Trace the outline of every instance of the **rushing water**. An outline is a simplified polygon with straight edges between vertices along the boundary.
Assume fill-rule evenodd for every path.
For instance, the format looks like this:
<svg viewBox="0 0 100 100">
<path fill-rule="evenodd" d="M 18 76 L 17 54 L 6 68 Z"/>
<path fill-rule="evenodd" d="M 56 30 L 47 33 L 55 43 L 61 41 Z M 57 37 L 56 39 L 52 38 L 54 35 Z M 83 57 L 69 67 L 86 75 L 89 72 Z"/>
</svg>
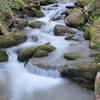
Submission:
<svg viewBox="0 0 100 100">
<path fill-rule="evenodd" d="M 64 79 L 60 77 L 60 73 L 58 71 L 54 70 L 46 70 L 36 67 L 38 66 L 32 65 L 28 66 L 28 68 L 24 68 L 24 63 L 21 63 L 17 61 L 17 51 L 21 49 L 46 43 L 50 43 L 49 42 L 57 48 L 55 51 L 56 52 L 51 53 L 50 57 L 55 61 L 55 59 L 58 59 L 67 49 L 70 43 L 71 42 L 66 41 L 62 35 L 62 37 L 58 36 L 54 36 L 53 30 L 55 25 L 58 24 L 64 25 L 64 18 L 63 14 L 61 17 L 61 13 L 64 12 L 66 5 L 73 5 L 74 0 L 60 0 L 60 3 L 42 7 L 42 10 L 46 16 L 42 18 L 28 18 L 29 20 L 29 22 L 36 21 L 40 21 L 45 22 L 45 25 L 40 29 L 32 29 L 28 27 L 24 30 L 25 34 L 27 34 L 28 38 L 28 40 L 24 43 L 18 46 L 13 47 L 6 50 L 8 53 L 9 57 L 9 61 L 4 63 L 1 63 L 0 66 L 0 100 L 52 100 L 77 100 L 92 100 L 94 99 L 93 92 L 88 90 L 79 88 L 78 86 L 71 82 L 67 79 Z M 53 21 L 49 20 L 58 12 L 57 17 L 56 15 L 55 19 L 60 19 L 58 20 Z M 64 3 L 65 1 L 66 3 L 66 4 Z"/>
</svg>

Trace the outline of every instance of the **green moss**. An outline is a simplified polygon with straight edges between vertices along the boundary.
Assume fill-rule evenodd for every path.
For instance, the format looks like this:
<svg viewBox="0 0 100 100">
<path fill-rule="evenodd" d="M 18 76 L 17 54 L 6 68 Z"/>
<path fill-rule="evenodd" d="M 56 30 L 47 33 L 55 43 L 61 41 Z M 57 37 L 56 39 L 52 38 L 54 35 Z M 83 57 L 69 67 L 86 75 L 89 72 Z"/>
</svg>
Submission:
<svg viewBox="0 0 100 100">
<path fill-rule="evenodd" d="M 48 56 L 48 52 L 47 51 L 41 50 L 42 51 L 38 51 L 32 56 L 35 57 L 44 57 Z"/>
<path fill-rule="evenodd" d="M 24 42 L 25 40 L 26 42 L 27 36 L 21 33 L 10 33 L 0 36 L 0 48 L 6 48 L 17 45 Z"/>
<path fill-rule="evenodd" d="M 73 35 L 66 37 L 65 40 L 72 40 L 74 36 L 75 35 Z"/>
<path fill-rule="evenodd" d="M 95 63 L 100 63 L 100 52 L 97 52 L 94 60 Z"/>
<path fill-rule="evenodd" d="M 89 44 L 89 47 L 92 49 L 96 49 L 100 47 L 100 42 L 95 40 L 91 40 Z"/>
<path fill-rule="evenodd" d="M 8 61 L 8 56 L 6 52 L 5 51 L 1 51 L 0 49 L 0 62 Z"/>
<path fill-rule="evenodd" d="M 44 15 L 42 11 L 35 8 L 32 8 L 33 11 L 35 16 L 38 17 L 44 17 Z"/>
<path fill-rule="evenodd" d="M 79 58 L 80 58 L 80 56 L 76 54 L 66 53 L 65 52 L 64 57 L 65 59 L 70 60 L 75 60 Z"/>
<path fill-rule="evenodd" d="M 40 45 L 36 47 L 36 49 L 37 51 L 42 50 L 44 50 L 48 52 L 49 53 L 55 50 L 56 48 L 54 46 L 48 45 Z"/>
<path fill-rule="evenodd" d="M 49 53 L 55 50 L 56 48 L 54 46 L 51 46 L 51 45 L 40 45 L 35 47 L 30 47 L 28 48 L 19 52 L 19 56 L 18 56 L 18 59 L 19 61 L 23 62 L 31 58 L 31 57 L 34 57 L 34 56 L 39 56 L 39 55 L 44 56 L 44 54 L 41 53 L 45 52 L 45 57 L 47 55 L 47 53 Z M 48 52 L 46 53 L 46 52 Z"/>
<path fill-rule="evenodd" d="M 71 68 L 65 69 L 61 72 L 62 74 L 62 76 L 69 78 L 77 82 L 79 82 L 77 83 L 82 85 L 83 84 L 85 85 L 83 87 L 90 89 L 93 89 L 95 80 L 97 73 L 100 69 L 100 66 L 85 66 L 83 67 Z"/>
<path fill-rule="evenodd" d="M 39 21 L 36 21 L 29 24 L 29 26 L 33 28 L 40 28 L 43 24 L 44 26 L 44 23 Z"/>
<path fill-rule="evenodd" d="M 81 67 L 87 65 L 82 63 L 76 63 L 78 64 L 73 64 L 74 66 Z"/>
</svg>

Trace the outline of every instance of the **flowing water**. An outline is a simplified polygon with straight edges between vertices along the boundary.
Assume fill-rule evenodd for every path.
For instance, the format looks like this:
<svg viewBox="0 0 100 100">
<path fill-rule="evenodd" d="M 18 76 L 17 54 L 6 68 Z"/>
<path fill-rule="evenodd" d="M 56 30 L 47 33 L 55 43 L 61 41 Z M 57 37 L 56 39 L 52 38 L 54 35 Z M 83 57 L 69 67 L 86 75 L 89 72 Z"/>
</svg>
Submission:
<svg viewBox="0 0 100 100">
<path fill-rule="evenodd" d="M 64 79 L 60 77 L 60 73 L 58 71 L 54 70 L 47 70 L 40 68 L 38 68 L 38 66 L 30 64 L 31 65 L 25 68 L 24 67 L 24 63 L 20 63 L 17 59 L 17 51 L 21 49 L 42 44 L 49 43 L 57 48 L 54 52 L 50 54 L 50 58 L 51 56 L 53 60 L 58 59 L 66 50 L 69 47 L 70 43 L 69 41 L 64 40 L 64 37 L 56 36 L 55 37 L 53 32 L 55 24 L 59 24 L 64 25 L 64 16 L 60 14 L 63 13 L 65 9 L 66 5 L 74 5 L 73 4 L 74 0 L 60 0 L 58 4 L 53 4 L 48 6 L 44 6 L 41 8 L 44 13 L 46 16 L 42 18 L 28 18 L 30 23 L 31 22 L 36 21 L 40 21 L 45 22 L 45 25 L 39 29 L 32 29 L 28 27 L 27 28 L 23 30 L 26 35 L 27 33 L 28 39 L 25 43 L 11 48 L 6 49 L 6 50 L 8 53 L 9 57 L 9 61 L 4 63 L 0 63 L 0 100 L 52 100 L 77 100 L 94 100 L 94 95 L 92 91 L 89 91 L 85 89 L 79 88 L 76 84 L 71 82 L 67 79 Z M 58 12 L 57 16 L 56 16 L 54 21 L 49 20 Z"/>
</svg>

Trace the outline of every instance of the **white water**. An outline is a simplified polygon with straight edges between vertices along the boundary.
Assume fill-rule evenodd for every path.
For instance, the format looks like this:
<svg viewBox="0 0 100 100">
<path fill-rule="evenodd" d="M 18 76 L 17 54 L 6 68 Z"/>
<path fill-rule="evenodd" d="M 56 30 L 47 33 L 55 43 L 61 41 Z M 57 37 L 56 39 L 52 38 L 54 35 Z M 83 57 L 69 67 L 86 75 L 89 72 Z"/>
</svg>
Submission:
<svg viewBox="0 0 100 100">
<path fill-rule="evenodd" d="M 8 52 L 9 58 L 9 62 L 7 63 L 1 63 L 0 66 L 0 93 L 3 95 L 0 95 L 0 100 L 51 100 L 52 97 L 52 100 L 93 100 L 93 92 L 89 91 L 85 89 L 82 89 L 77 86 L 73 83 L 66 79 L 67 80 L 60 78 L 48 78 L 51 77 L 60 77 L 58 72 L 56 71 L 48 71 L 40 69 L 39 69 L 35 66 L 32 67 L 34 68 L 30 70 L 33 72 L 29 72 L 26 67 L 26 70 L 24 67 L 24 63 L 21 63 L 17 61 L 17 51 L 21 49 L 46 43 L 50 42 L 51 44 L 57 48 L 54 52 L 50 54 L 50 58 L 51 56 L 53 59 L 53 60 L 57 59 L 67 50 L 69 45 L 71 43 L 63 39 L 65 38 L 63 37 L 57 36 L 59 37 L 54 36 L 53 31 L 55 25 L 58 24 L 64 25 L 63 15 L 59 20 L 54 21 L 50 21 L 50 19 L 55 13 L 59 11 L 58 18 L 60 15 L 64 10 L 66 6 L 64 3 L 60 2 L 58 7 L 56 7 L 53 5 L 42 7 L 42 9 L 46 16 L 42 18 L 32 18 L 34 19 L 29 18 L 29 20 L 30 22 L 35 21 L 42 21 L 46 23 L 41 29 L 32 29 L 28 27 L 23 31 L 28 35 L 28 40 L 24 43 L 18 46 L 13 47 L 6 50 Z M 70 5 L 74 4 L 68 0 L 66 5 L 72 4 Z M 34 37 L 35 35 L 35 40 L 31 37 Z M 47 9 L 51 9 L 52 7 L 52 11 Z M 41 75 L 36 75 L 39 74 Z"/>
</svg>

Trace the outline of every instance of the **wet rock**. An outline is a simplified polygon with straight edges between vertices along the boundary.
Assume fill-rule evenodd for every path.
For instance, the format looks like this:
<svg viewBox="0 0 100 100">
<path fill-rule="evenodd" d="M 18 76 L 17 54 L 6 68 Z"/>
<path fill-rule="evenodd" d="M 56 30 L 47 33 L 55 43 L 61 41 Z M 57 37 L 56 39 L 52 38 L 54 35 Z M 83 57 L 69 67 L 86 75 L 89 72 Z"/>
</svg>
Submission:
<svg viewBox="0 0 100 100">
<path fill-rule="evenodd" d="M 19 30 L 21 30 L 28 26 L 28 20 L 26 19 L 21 19 L 16 21 L 18 26 L 17 26 Z"/>
<path fill-rule="evenodd" d="M 96 77 L 98 70 L 99 72 L 100 66 L 83 66 L 85 67 L 71 68 L 63 69 L 61 72 L 62 76 L 65 77 L 69 78 L 75 81 L 83 87 L 90 89 L 94 89 L 94 87 L 95 77 Z"/>
<path fill-rule="evenodd" d="M 33 11 L 35 16 L 38 17 L 44 17 L 45 16 L 42 11 L 35 8 L 32 8 L 32 12 Z"/>
<path fill-rule="evenodd" d="M 64 56 L 65 59 L 70 60 L 75 60 L 81 57 L 80 56 L 80 55 L 68 53 L 65 53 Z"/>
<path fill-rule="evenodd" d="M 26 14 L 31 17 L 40 17 L 38 18 L 43 17 L 45 16 L 41 10 L 36 8 L 25 8 L 27 9 L 23 12 Z"/>
<path fill-rule="evenodd" d="M 56 25 L 54 28 L 54 34 L 57 36 L 62 36 L 66 34 L 67 33 L 75 34 L 75 32 L 70 28 L 66 26 L 60 25 Z"/>
<path fill-rule="evenodd" d="M 67 40 L 73 40 L 74 35 L 70 35 L 72 36 L 68 36 L 64 39 Z"/>
<path fill-rule="evenodd" d="M 44 57 L 48 56 L 48 52 L 44 50 L 40 50 L 42 51 L 37 51 L 34 55 L 33 57 Z"/>
<path fill-rule="evenodd" d="M 3 62 L 8 61 L 8 56 L 6 52 L 1 50 L 0 51 L 0 62 Z"/>
<path fill-rule="evenodd" d="M 85 16 L 83 10 L 84 9 L 78 8 L 74 8 L 70 14 L 65 18 L 65 21 L 66 25 L 73 27 L 75 27 L 85 24 Z"/>
<path fill-rule="evenodd" d="M 49 53 L 55 50 L 56 48 L 54 46 L 48 45 L 40 45 L 35 47 L 30 47 L 24 50 L 21 50 L 19 53 L 18 60 L 22 62 L 23 62 L 31 58 L 32 56 L 33 58 L 35 54 L 36 57 L 38 54 L 41 54 L 42 56 L 41 51 L 41 49 L 43 53 L 45 50 L 45 55 L 47 55 L 46 52 Z"/>
<path fill-rule="evenodd" d="M 25 34 L 21 33 L 10 33 L 0 36 L 0 48 L 6 48 L 17 45 L 26 41 L 27 37 Z"/>
<path fill-rule="evenodd" d="M 33 28 L 41 28 L 42 25 L 46 25 L 45 24 L 44 22 L 36 21 L 29 24 L 29 26 Z"/>
<path fill-rule="evenodd" d="M 87 29 L 85 32 L 84 37 L 86 40 L 90 40 L 90 42 L 89 47 L 93 49 L 99 48 L 100 46 L 100 24 L 99 26 L 100 22 L 100 18 L 97 20 L 88 28 Z"/>
</svg>

